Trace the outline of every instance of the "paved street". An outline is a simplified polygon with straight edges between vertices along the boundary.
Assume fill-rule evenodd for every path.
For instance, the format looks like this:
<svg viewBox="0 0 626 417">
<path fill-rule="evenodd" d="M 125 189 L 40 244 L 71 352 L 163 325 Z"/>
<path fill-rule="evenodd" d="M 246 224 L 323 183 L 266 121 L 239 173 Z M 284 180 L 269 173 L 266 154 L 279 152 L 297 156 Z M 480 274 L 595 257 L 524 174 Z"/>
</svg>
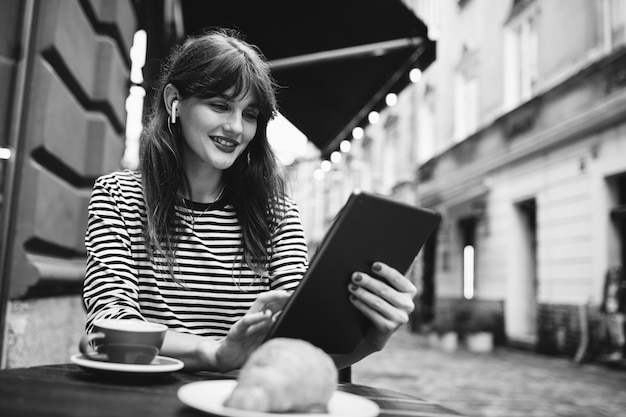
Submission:
<svg viewBox="0 0 626 417">
<path fill-rule="evenodd" d="M 579 365 L 565 358 L 558 358 L 499 347 L 494 353 L 470 353 L 462 348 L 453 354 L 428 347 L 425 338 L 403 329 L 395 335 L 384 350 L 364 360 L 353 368 L 353 382 L 401 391 L 423 399 L 435 402 L 472 417 L 626 417 L 626 370 L 614 370 L 603 366 L 588 364 Z"/>
</svg>

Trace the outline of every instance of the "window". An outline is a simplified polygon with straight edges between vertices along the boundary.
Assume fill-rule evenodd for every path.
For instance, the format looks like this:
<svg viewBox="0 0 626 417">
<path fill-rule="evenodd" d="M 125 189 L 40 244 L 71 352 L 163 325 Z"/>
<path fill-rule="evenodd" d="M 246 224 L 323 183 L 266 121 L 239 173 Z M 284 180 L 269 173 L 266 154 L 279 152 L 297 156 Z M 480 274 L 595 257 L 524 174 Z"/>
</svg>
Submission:
<svg viewBox="0 0 626 417">
<path fill-rule="evenodd" d="M 607 49 L 610 50 L 626 42 L 626 0 L 604 0 L 604 12 L 605 44 Z"/>
<path fill-rule="evenodd" d="M 438 40 L 441 26 L 441 0 L 403 0 L 428 27 L 428 37 L 432 40 Z"/>
<path fill-rule="evenodd" d="M 427 84 L 422 95 L 417 104 L 418 108 L 417 112 L 418 114 L 417 122 L 418 136 L 417 134 L 418 145 L 416 148 L 417 155 L 413 155 L 413 160 L 415 160 L 420 164 L 424 163 L 433 157 L 436 152 L 436 117 L 435 98 L 434 90 L 431 86 Z"/>
<path fill-rule="evenodd" d="M 398 153 L 399 145 L 399 121 L 398 116 L 391 114 L 386 119 L 384 125 L 384 135 L 385 139 L 382 144 L 380 159 L 381 173 L 381 185 L 384 190 L 390 189 L 399 181 L 402 176 L 406 161 L 400 157 L 403 153 Z"/>
<path fill-rule="evenodd" d="M 457 74 L 455 81 L 455 112 L 454 137 L 457 142 L 464 140 L 468 136 L 476 132 L 478 125 L 478 96 L 479 98 L 478 82 L 476 78 L 468 78 L 462 74 Z"/>
<path fill-rule="evenodd" d="M 505 105 L 507 109 L 511 109 L 532 98 L 537 87 L 538 67 L 538 8 L 534 2 L 526 2 L 522 11 L 516 10 L 514 15 L 509 20 L 505 29 L 504 55 Z"/>
<path fill-rule="evenodd" d="M 476 132 L 478 127 L 479 111 L 479 85 L 478 81 L 479 63 L 480 62 L 478 52 L 476 47 L 471 46 L 465 43 L 455 78 L 454 92 L 455 96 L 454 123 L 454 137 L 457 142 L 463 140 L 468 136 Z"/>
</svg>

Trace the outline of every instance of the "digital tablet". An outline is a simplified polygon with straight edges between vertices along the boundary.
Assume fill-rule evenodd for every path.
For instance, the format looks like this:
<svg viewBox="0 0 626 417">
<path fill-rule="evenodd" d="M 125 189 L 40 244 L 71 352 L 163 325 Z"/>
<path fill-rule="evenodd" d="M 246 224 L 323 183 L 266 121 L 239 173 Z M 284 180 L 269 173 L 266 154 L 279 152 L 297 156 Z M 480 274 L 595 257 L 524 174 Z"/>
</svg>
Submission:
<svg viewBox="0 0 626 417">
<path fill-rule="evenodd" d="M 269 332 L 267 338 L 286 337 L 303 339 L 317 346 L 330 354 L 342 354 L 351 353 L 361 341 L 371 323 L 369 319 L 354 307 L 349 299 L 348 285 L 354 272 L 363 271 L 374 277 L 371 268 L 374 261 L 381 261 L 405 274 L 419 251 L 440 223 L 440 215 L 433 211 L 404 204 L 379 195 L 354 191 L 334 220 L 310 262 L 309 267 L 302 280 L 282 310 Z"/>
</svg>

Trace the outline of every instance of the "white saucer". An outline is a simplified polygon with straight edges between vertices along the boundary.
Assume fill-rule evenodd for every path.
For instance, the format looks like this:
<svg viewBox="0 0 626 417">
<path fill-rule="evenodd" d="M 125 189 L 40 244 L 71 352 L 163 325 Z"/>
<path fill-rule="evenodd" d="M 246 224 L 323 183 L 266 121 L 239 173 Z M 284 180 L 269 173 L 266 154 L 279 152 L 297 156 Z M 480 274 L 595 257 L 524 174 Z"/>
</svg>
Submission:
<svg viewBox="0 0 626 417">
<path fill-rule="evenodd" d="M 363 397 L 339 391 L 334 392 L 328 404 L 328 413 L 269 413 L 241 410 L 222 406 L 225 400 L 237 384 L 237 380 L 209 380 L 189 383 L 179 388 L 177 395 L 184 404 L 201 411 L 224 417 L 268 417 L 272 416 L 289 417 L 314 417 L 332 416 L 369 417 L 377 417 L 381 410 L 375 402 Z"/>
<path fill-rule="evenodd" d="M 72 362 L 87 370 L 99 372 L 114 373 L 144 374 L 149 375 L 160 374 L 173 372 L 183 368 L 184 363 L 178 359 L 161 356 L 157 356 L 150 364 L 143 365 L 139 364 L 129 364 L 101 361 L 90 359 L 81 354 L 76 354 L 70 358 Z"/>
</svg>

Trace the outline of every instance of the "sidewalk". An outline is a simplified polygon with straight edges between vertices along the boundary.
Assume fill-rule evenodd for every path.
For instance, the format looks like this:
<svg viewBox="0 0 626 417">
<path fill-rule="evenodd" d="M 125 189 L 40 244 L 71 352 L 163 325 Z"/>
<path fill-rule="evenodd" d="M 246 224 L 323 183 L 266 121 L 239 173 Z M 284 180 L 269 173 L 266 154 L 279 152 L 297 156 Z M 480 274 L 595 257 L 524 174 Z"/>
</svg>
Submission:
<svg viewBox="0 0 626 417">
<path fill-rule="evenodd" d="M 397 332 L 384 350 L 365 359 L 353 367 L 352 382 L 404 392 L 426 400 L 435 402 L 456 411 L 472 410 L 472 417 L 626 417 L 626 372 L 592 364 L 578 364 L 565 358 L 560 358 L 506 348 L 496 348 L 495 352 L 483 354 L 471 353 L 462 348 L 454 353 L 448 353 L 428 347 L 424 336 L 410 333 L 406 327 Z"/>
</svg>

